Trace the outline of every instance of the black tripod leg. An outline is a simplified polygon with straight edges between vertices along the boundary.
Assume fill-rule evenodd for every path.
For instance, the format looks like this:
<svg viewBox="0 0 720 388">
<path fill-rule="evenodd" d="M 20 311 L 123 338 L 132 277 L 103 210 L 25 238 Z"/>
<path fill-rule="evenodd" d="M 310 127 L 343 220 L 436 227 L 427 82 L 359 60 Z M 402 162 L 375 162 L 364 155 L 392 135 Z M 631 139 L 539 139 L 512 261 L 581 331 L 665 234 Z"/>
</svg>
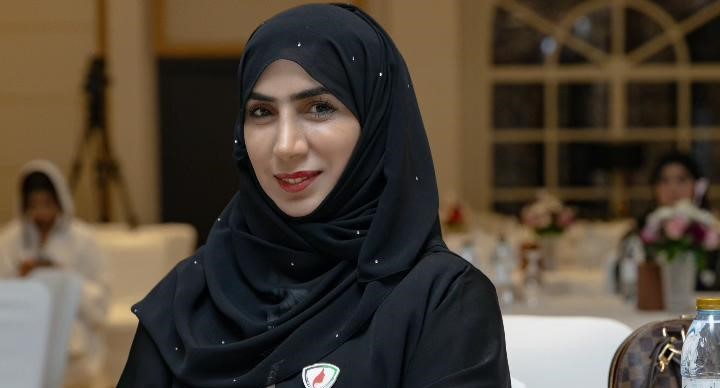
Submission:
<svg viewBox="0 0 720 388">
<path fill-rule="evenodd" d="M 93 132 L 92 128 L 87 127 L 84 134 L 79 139 L 73 159 L 69 179 L 70 189 L 72 193 L 76 192 L 79 182 L 83 167 L 83 158 L 88 149 L 89 151 Z"/>
<path fill-rule="evenodd" d="M 110 164 L 108 172 L 110 180 L 116 184 L 117 191 L 119 192 L 127 223 L 133 228 L 138 225 L 138 220 L 136 215 L 132 206 L 132 201 L 128 191 L 127 184 L 117 163 L 114 158 L 110 158 L 109 162 Z"/>
</svg>

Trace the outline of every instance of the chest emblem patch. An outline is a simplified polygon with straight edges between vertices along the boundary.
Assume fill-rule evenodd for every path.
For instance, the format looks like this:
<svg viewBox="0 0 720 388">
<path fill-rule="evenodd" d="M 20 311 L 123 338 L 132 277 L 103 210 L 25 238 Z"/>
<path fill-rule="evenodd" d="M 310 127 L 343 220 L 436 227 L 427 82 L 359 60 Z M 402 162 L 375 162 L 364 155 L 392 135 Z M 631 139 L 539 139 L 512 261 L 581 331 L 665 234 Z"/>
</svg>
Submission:
<svg viewBox="0 0 720 388">
<path fill-rule="evenodd" d="M 327 363 L 319 363 L 304 367 L 302 373 L 302 378 L 305 388 L 329 388 L 333 386 L 337 379 L 340 373 L 340 369 L 335 365 Z"/>
</svg>

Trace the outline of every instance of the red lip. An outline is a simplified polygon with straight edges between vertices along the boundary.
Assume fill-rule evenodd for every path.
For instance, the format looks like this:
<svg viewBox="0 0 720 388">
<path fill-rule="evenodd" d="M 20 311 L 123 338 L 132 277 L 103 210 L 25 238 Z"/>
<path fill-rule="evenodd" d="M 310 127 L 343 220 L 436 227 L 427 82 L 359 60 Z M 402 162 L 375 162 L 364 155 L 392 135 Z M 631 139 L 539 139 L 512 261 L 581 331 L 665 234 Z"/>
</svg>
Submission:
<svg viewBox="0 0 720 388">
<path fill-rule="evenodd" d="M 297 193 L 302 191 L 312 184 L 317 176 L 322 172 L 320 171 L 300 171 L 287 174 L 276 174 L 275 177 L 282 189 L 291 193 Z M 297 182 L 291 182 L 288 180 L 293 180 Z"/>
</svg>

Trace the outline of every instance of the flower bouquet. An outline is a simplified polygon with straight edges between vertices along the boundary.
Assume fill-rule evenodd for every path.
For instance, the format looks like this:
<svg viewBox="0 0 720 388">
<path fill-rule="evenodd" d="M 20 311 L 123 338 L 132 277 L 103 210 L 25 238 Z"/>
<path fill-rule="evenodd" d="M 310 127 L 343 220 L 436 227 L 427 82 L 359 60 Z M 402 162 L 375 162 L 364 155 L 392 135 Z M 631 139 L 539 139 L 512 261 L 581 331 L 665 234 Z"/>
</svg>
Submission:
<svg viewBox="0 0 720 388">
<path fill-rule="evenodd" d="M 541 237 L 546 236 L 555 236 L 560 234 L 575 221 L 575 214 L 574 210 L 563 205 L 561 201 L 554 196 L 546 192 L 542 192 L 538 196 L 537 200 L 523 208 L 521 215 L 522 222 L 534 230 L 537 235 Z"/>
<path fill-rule="evenodd" d="M 698 261 L 698 265 L 702 267 L 709 251 L 717 250 L 720 245 L 720 234 L 718 230 L 718 221 L 711 213 L 695 206 L 689 201 L 682 201 L 674 206 L 660 207 L 649 215 L 646 223 L 641 232 L 642 239 L 650 258 L 655 258 L 662 256 L 670 262 L 687 253 L 692 253 Z"/>
<path fill-rule="evenodd" d="M 465 214 L 463 207 L 460 203 L 455 203 L 447 209 L 443 224 L 448 232 L 455 233 L 461 233 L 467 231 L 467 224 Z"/>
<path fill-rule="evenodd" d="M 556 249 L 558 237 L 575 221 L 575 214 L 574 210 L 568 207 L 564 206 L 562 202 L 554 196 L 544 191 L 539 193 L 536 201 L 524 207 L 521 213 L 521 217 L 523 224 L 533 229 L 538 238 L 538 244 L 541 252 L 542 262 L 542 267 L 546 269 L 554 269 L 556 265 Z"/>
<path fill-rule="evenodd" d="M 708 253 L 717 249 L 720 244 L 720 234 L 718 230 L 718 221 L 712 214 L 695 206 L 690 201 L 682 201 L 673 206 L 660 207 L 648 216 L 646 223 L 641 232 L 641 238 L 645 246 L 647 254 L 649 260 L 657 262 L 660 266 L 662 289 L 665 308 L 674 312 L 683 312 L 691 310 L 697 270 L 705 267 Z"/>
</svg>

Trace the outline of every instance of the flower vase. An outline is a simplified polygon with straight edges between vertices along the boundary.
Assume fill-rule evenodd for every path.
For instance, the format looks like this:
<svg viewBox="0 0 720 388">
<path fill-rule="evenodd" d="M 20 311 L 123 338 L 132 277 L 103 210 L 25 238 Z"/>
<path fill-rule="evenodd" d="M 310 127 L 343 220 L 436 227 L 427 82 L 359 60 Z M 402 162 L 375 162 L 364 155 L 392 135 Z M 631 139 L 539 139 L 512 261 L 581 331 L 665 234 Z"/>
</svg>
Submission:
<svg viewBox="0 0 720 388">
<path fill-rule="evenodd" d="M 664 309 L 662 278 L 662 272 L 661 267 L 656 261 L 644 261 L 638 264 L 637 295 L 637 309 L 645 311 L 658 311 Z"/>
<path fill-rule="evenodd" d="M 678 254 L 673 260 L 668 260 L 666 255 L 659 255 L 658 259 L 661 269 L 663 296 L 666 310 L 675 313 L 691 313 L 694 309 L 694 295 L 696 275 L 696 257 L 692 250 Z"/>
<path fill-rule="evenodd" d="M 559 239 L 559 235 L 541 235 L 539 238 L 538 243 L 540 250 L 542 261 L 541 267 L 546 270 L 552 270 L 556 269 L 557 263 L 556 259 L 557 251 L 557 247 Z"/>
</svg>

